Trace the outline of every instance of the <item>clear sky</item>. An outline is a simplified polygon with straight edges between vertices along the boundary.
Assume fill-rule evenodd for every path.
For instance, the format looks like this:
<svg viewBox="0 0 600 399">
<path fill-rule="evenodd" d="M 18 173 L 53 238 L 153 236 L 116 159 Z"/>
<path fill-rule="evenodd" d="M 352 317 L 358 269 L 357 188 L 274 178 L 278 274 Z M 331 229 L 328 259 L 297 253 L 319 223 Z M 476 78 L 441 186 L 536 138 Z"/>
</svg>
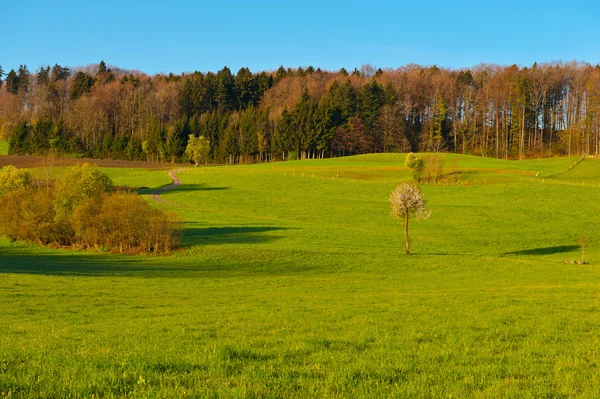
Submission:
<svg viewBox="0 0 600 399">
<path fill-rule="evenodd" d="M 27 1 L 3 0 L 0 5 L 0 63 L 6 71 L 25 63 L 32 72 L 43 65 L 56 63 L 72 67 L 104 61 L 108 64 L 149 73 L 167 72 L 215 71 L 227 65 L 235 72 L 244 65 L 255 71 L 276 69 L 280 65 L 294 67 L 311 65 L 332 70 L 342 67 L 349 69 L 368 63 L 380 67 L 396 67 L 412 63 L 458 68 L 484 63 L 530 65 L 535 62 L 580 60 L 595 64 L 600 63 L 600 0 L 529 1 L 525 0 L 490 1 L 486 0 L 440 1 L 280 1 L 157 1 L 99 0 Z"/>
</svg>

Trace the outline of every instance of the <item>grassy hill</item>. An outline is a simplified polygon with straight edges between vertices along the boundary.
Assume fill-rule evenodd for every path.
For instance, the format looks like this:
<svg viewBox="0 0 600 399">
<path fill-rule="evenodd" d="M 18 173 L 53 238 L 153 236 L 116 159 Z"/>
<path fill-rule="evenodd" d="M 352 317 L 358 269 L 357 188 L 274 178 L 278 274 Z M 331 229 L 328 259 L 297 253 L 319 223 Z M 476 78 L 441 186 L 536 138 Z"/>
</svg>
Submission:
<svg viewBox="0 0 600 399">
<path fill-rule="evenodd" d="M 387 154 L 233 167 L 190 168 L 179 173 L 183 185 L 160 196 L 166 204 L 156 204 L 177 211 L 185 221 L 184 249 L 170 257 L 112 255 L 48 249 L 0 241 L 0 303 L 2 335 L 0 339 L 0 391 L 22 396 L 141 397 L 221 396 L 296 397 L 599 397 L 600 303 L 598 297 L 600 239 L 598 161 L 563 158 L 523 161 L 509 161 L 454 155 L 447 156 L 446 167 L 457 161 L 461 171 L 459 184 L 423 185 L 423 190 L 433 212 L 430 220 L 410 224 L 414 255 L 402 256 L 402 227 L 390 215 L 387 197 L 396 183 L 410 179 L 410 170 L 403 167 L 403 155 Z M 108 169 L 117 185 L 157 187 L 169 183 L 164 170 Z M 586 265 L 563 264 L 580 256 L 575 240 L 582 234 L 587 237 Z"/>
</svg>

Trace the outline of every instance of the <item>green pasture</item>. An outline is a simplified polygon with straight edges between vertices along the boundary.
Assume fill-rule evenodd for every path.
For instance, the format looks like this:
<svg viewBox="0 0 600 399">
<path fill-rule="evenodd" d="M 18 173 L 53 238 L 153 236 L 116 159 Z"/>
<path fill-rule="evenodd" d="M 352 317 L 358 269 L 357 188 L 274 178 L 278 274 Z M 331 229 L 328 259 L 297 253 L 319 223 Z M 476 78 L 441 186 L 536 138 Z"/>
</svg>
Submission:
<svg viewBox="0 0 600 399">
<path fill-rule="evenodd" d="M 388 195 L 397 182 L 410 180 L 411 171 L 403 166 L 404 155 L 385 154 L 322 160 L 310 160 L 246 166 L 189 168 L 179 173 L 183 185 L 162 194 L 160 206 L 178 213 L 185 222 L 182 249 L 170 257 L 126 256 L 42 248 L 0 240 L 0 396 L 56 398 L 174 397 L 328 397 L 537 398 L 600 397 L 600 161 L 572 157 L 515 162 L 449 154 L 444 164 L 448 174 L 459 165 L 459 182 L 422 185 L 432 211 L 431 219 L 410 225 L 413 256 L 403 256 L 402 226 L 389 215 Z M 157 188 L 171 183 L 164 170 L 106 169 L 117 186 Z M 581 259 L 576 240 L 582 235 L 587 241 L 584 265 L 563 262 Z"/>
<path fill-rule="evenodd" d="M 8 155 L 8 143 L 4 140 L 0 140 L 0 155 Z"/>
</svg>

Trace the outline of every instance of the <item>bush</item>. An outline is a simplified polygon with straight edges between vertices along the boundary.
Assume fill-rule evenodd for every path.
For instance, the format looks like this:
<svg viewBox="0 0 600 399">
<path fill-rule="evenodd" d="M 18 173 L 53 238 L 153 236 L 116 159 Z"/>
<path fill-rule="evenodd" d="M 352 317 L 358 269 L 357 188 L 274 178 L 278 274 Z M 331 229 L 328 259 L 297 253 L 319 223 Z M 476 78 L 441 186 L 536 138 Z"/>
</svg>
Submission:
<svg viewBox="0 0 600 399">
<path fill-rule="evenodd" d="M 18 169 L 15 167 L 10 165 L 3 168 L 0 172 L 0 194 L 6 193 L 12 191 L 25 187 L 30 186 L 32 183 L 31 175 L 26 171 Z"/>
<path fill-rule="evenodd" d="M 41 245 L 46 245 L 52 243 L 67 244 L 68 240 L 63 233 L 61 223 L 56 223 L 53 205 L 53 190 L 48 188 L 23 187 L 0 196 L 0 232 L 12 240 L 19 240 L 37 243 Z"/>
<path fill-rule="evenodd" d="M 442 169 L 444 158 L 443 154 L 437 153 L 433 153 L 426 156 L 424 164 L 425 164 L 421 178 L 429 182 L 437 183 L 442 176 Z"/>
<path fill-rule="evenodd" d="M 117 193 L 113 194 L 104 194 L 101 199 L 90 198 L 80 204 L 75 210 L 71 219 L 71 224 L 76 232 L 78 244 L 85 248 L 103 248 L 109 250 L 121 252 L 169 252 L 179 244 L 178 222 L 174 214 L 166 213 L 152 207 L 138 195 L 130 193 Z"/>
<path fill-rule="evenodd" d="M 55 205 L 57 218 L 67 220 L 78 205 L 83 201 L 89 198 L 99 198 L 111 189 L 112 185 L 110 178 L 98 170 L 96 166 L 85 163 L 84 164 L 69 168 L 58 179 L 55 184 Z"/>
<path fill-rule="evenodd" d="M 109 193 L 110 180 L 94 167 L 84 165 L 72 169 L 66 173 L 56 182 L 55 187 L 35 187 L 19 183 L 22 187 L 16 188 L 16 183 L 0 197 L 0 233 L 12 240 L 21 240 L 46 245 L 52 244 L 83 248 L 91 248 L 122 252 L 171 252 L 180 242 L 179 222 L 176 216 L 152 207 L 147 201 L 133 193 Z M 19 176 L 14 170 L 9 170 L 10 176 Z M 12 179 L 20 182 L 25 180 Z"/>
<path fill-rule="evenodd" d="M 411 153 L 406 155 L 405 162 L 405 166 L 413 170 L 413 178 L 418 181 L 421 181 L 424 167 L 424 162 L 423 158 L 419 154 Z"/>
</svg>

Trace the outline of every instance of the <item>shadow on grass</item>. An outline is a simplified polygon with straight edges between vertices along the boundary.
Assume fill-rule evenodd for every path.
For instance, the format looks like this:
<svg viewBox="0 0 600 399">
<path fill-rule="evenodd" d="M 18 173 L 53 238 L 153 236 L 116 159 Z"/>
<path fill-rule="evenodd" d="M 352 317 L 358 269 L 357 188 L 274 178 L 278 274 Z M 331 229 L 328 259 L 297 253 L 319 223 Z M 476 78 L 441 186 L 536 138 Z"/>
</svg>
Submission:
<svg viewBox="0 0 600 399">
<path fill-rule="evenodd" d="M 160 194 L 166 194 L 174 192 L 200 191 L 215 191 L 228 190 L 230 187 L 213 187 L 203 183 L 201 184 L 182 184 L 173 188 L 173 189 L 165 191 Z"/>
<path fill-rule="evenodd" d="M 84 253 L 73 250 L 53 250 L 23 246 L 12 246 L 4 247 L 0 246 L 0 273 L 55 275 L 90 276 L 131 275 L 153 271 L 158 271 L 165 268 L 143 264 L 138 257 L 97 253 Z"/>
<path fill-rule="evenodd" d="M 185 256 L 185 252 L 177 251 L 171 256 L 141 255 L 126 255 L 80 251 L 65 249 L 51 249 L 27 245 L 11 244 L 0 242 L 0 273 L 78 276 L 97 276 L 177 277 L 195 275 L 207 276 L 223 275 L 230 271 L 256 273 L 275 271 L 264 269 L 262 262 L 245 259 L 235 261 L 227 258 L 198 261 L 192 257 Z M 184 230 L 183 250 L 195 246 L 222 244 L 257 244 L 271 242 L 281 237 L 265 234 L 272 231 L 287 229 L 270 226 L 239 226 L 233 227 L 189 228 Z"/>
<path fill-rule="evenodd" d="M 576 245 L 566 245 L 562 246 L 558 246 L 538 248 L 509 252 L 505 253 L 507 255 L 549 255 L 561 253 L 565 253 L 580 249 L 580 247 Z"/>
<path fill-rule="evenodd" d="M 226 227 L 190 228 L 186 228 L 183 233 L 183 246 L 186 247 L 205 244 L 209 245 L 230 244 L 252 244 L 267 243 L 280 238 L 279 236 L 264 234 L 273 231 L 288 230 L 288 228 L 269 226 L 237 226 L 235 227 L 230 226 Z"/>
<path fill-rule="evenodd" d="M 165 188 L 170 186 L 173 184 L 169 183 L 159 187 L 153 188 L 143 187 L 137 188 L 129 188 L 130 190 L 135 192 L 140 195 L 156 194 L 163 195 L 168 195 L 169 193 L 178 192 L 206 191 L 215 191 L 228 190 L 230 187 L 212 187 L 205 184 L 184 184 L 165 190 Z"/>
</svg>

